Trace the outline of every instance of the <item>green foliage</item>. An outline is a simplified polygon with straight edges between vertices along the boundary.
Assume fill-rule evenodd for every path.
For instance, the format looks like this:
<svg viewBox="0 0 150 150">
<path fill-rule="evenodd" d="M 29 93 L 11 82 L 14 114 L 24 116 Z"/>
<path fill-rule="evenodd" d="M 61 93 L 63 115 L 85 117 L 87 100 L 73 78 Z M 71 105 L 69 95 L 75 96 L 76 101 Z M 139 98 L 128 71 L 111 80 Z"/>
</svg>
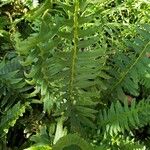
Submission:
<svg viewBox="0 0 150 150">
<path fill-rule="evenodd" d="M 87 149 L 88 150 L 92 150 L 93 149 L 92 146 L 91 146 L 84 140 L 77 135 L 75 134 L 68 134 L 68 135 L 60 139 L 53 147 L 54 150 L 63 150 L 64 148 L 69 146 L 70 145 L 78 145 L 76 146 L 80 147 L 81 150 Z M 70 149 L 72 149 L 71 146 Z"/>
<path fill-rule="evenodd" d="M 6 134 L 8 133 L 8 130 L 10 127 L 15 125 L 17 119 L 21 116 L 23 116 L 23 112 L 24 113 L 26 108 L 29 104 L 30 103 L 26 103 L 22 105 L 21 105 L 19 101 L 18 103 L 13 106 L 12 108 L 5 112 L 5 113 L 1 120 L 0 125 L 0 132 L 1 136 L 0 138 L 1 138 Z"/>
<path fill-rule="evenodd" d="M 49 137 L 46 131 L 46 127 L 44 125 L 42 128 L 41 126 L 40 132 L 35 135 L 34 134 L 31 138 L 31 141 L 34 141 L 36 144 L 47 145 L 50 143 Z"/>
<path fill-rule="evenodd" d="M 138 128 L 144 126 L 144 125 L 149 123 L 149 118 L 148 116 L 150 112 L 149 111 L 150 103 L 149 105 L 149 100 L 143 100 L 136 104 L 135 100 L 132 100 L 131 104 L 129 107 L 127 101 L 122 106 L 121 104 L 118 100 L 116 103 L 116 104 L 111 103 L 113 104 L 110 107 L 110 109 L 106 110 L 105 109 L 100 112 L 100 118 L 99 122 L 101 127 L 103 128 L 104 132 L 106 132 L 110 134 L 110 135 L 117 134 L 119 133 L 117 132 L 123 132 L 126 130 L 130 131 L 133 128 Z M 143 117 L 147 118 L 148 119 L 144 121 L 140 119 Z"/>
<path fill-rule="evenodd" d="M 25 149 L 26 150 L 52 150 L 49 146 L 45 146 L 41 145 L 42 146 L 33 146 L 29 148 Z"/>
<path fill-rule="evenodd" d="M 119 99 L 123 99 L 124 95 L 123 91 L 131 95 L 138 96 L 140 92 L 139 91 L 139 84 L 143 79 L 143 78 L 149 82 L 149 78 L 148 76 L 150 69 L 149 63 L 150 61 L 148 57 L 146 57 L 146 53 L 149 53 L 150 39 L 149 37 L 150 33 L 150 27 L 148 24 L 145 24 L 139 28 L 138 29 L 138 33 L 141 35 L 138 37 L 136 37 L 132 43 L 127 42 L 129 48 L 130 46 L 131 50 L 131 51 L 124 53 L 118 53 L 112 60 L 115 64 L 111 71 L 112 76 L 114 76 L 113 81 L 109 83 L 112 85 L 110 89 L 110 93 L 115 94 L 117 93 Z M 147 82 L 143 82 L 143 86 L 147 86 Z M 115 77 L 116 79 L 115 81 L 114 79 Z"/>
<path fill-rule="evenodd" d="M 14 58 L 10 60 L 3 59 L 0 63 L 0 91 L 1 103 L 0 101 L 1 106 L 1 110 L 2 112 L 4 108 L 6 110 L 10 108 L 17 100 L 17 96 L 18 94 L 23 92 L 23 90 L 25 87 L 26 83 L 23 81 L 22 74 L 21 70 L 23 69 L 19 63 L 17 58 Z M 9 100 L 12 99 L 12 95 L 13 96 L 13 100 Z"/>
<path fill-rule="evenodd" d="M 43 17 L 39 33 L 33 34 L 28 38 L 22 41 L 16 36 L 16 48 L 18 51 L 18 53 L 24 57 L 27 56 L 24 61 L 21 61 L 22 65 L 27 66 L 31 65 L 32 67 L 29 73 L 26 74 L 26 77 L 31 78 L 31 81 L 28 81 L 29 84 L 34 84 L 40 88 L 41 92 L 41 99 L 44 103 L 44 111 L 45 109 L 49 114 L 55 103 L 62 102 L 62 107 L 68 110 L 60 110 L 65 112 L 68 118 L 70 117 L 71 124 L 76 128 L 78 125 L 86 123 L 93 127 L 95 126 L 88 118 L 94 119 L 94 115 L 96 111 L 88 106 L 90 103 L 90 107 L 95 104 L 92 99 L 92 97 L 96 96 L 98 97 L 99 92 L 94 93 L 94 89 L 98 86 L 99 90 L 106 89 L 105 83 L 103 83 L 103 79 L 111 78 L 104 72 L 107 70 L 107 66 L 104 66 L 106 62 L 105 49 L 97 46 L 95 46 L 95 51 L 91 50 L 93 44 L 94 44 L 98 41 L 98 37 L 96 34 L 96 30 L 93 30 L 94 24 L 88 27 L 92 32 L 92 37 L 87 31 L 87 27 L 84 25 L 92 20 L 93 16 L 86 17 L 87 13 L 80 18 L 77 17 L 79 7 L 79 3 L 75 4 L 75 10 L 73 11 L 72 6 L 68 6 L 67 8 L 69 19 L 57 17 L 47 13 Z M 65 39 L 66 43 L 60 43 Z M 68 22 L 68 24 L 64 25 L 63 22 Z M 54 26 L 49 23 L 54 22 Z M 67 101 L 67 103 L 63 103 L 63 100 Z M 83 48 L 85 52 L 81 52 Z M 75 43 L 72 46 L 71 42 Z M 89 60 L 91 62 L 89 65 Z M 58 2 L 58 6 L 60 5 Z"/>
<path fill-rule="evenodd" d="M 4 0 L 0 2 L 0 38 L 1 42 L 0 49 L 0 129 L 1 140 L 0 148 L 5 149 L 21 149 L 32 150 L 43 149 L 66 150 L 70 149 L 80 150 L 84 149 L 109 150 L 123 149 L 124 150 L 143 150 L 149 148 L 148 141 L 150 137 L 149 111 L 150 79 L 150 23 L 149 19 L 150 9 L 150 4 L 148 1 L 136 0 L 111 0 L 95 1 L 85 0 L 48 0 L 6 1 Z M 21 140 L 20 144 L 16 144 L 17 135 L 14 134 L 17 132 L 21 135 Z"/>
</svg>

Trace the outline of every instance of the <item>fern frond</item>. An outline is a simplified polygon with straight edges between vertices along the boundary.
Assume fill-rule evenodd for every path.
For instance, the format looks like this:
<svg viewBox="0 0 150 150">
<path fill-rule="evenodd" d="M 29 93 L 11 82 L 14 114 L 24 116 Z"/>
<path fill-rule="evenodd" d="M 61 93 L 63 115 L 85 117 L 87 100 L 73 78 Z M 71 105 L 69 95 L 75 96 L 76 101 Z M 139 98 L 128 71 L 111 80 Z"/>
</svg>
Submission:
<svg viewBox="0 0 150 150">
<path fill-rule="evenodd" d="M 40 88 L 41 92 L 41 99 L 44 103 L 44 110 L 49 113 L 55 104 L 60 111 L 65 113 L 72 121 L 74 126 L 78 127 L 82 124 L 88 124 L 93 127 L 94 125 L 90 119 L 94 120 L 96 111 L 92 107 L 97 103 L 93 101 L 93 97 L 100 97 L 100 92 L 107 89 L 104 79 L 108 79 L 111 77 L 105 73 L 109 69 L 106 65 L 106 48 L 100 47 L 98 43 L 99 39 L 97 34 L 98 30 L 98 25 L 94 29 L 93 17 L 90 11 L 85 13 L 85 15 L 81 5 L 82 1 L 74 1 L 74 3 L 60 2 L 62 3 L 56 2 L 56 8 L 57 6 L 60 10 L 57 15 L 53 15 L 53 10 L 55 13 L 55 9 L 47 12 L 43 16 L 41 26 L 39 33 L 30 36 L 26 39 L 22 41 L 16 37 L 16 47 L 17 51 L 22 58 L 21 63 L 24 66 L 32 67 L 31 68 L 30 72 L 26 72 L 27 82 L 35 85 Z M 92 31 L 91 34 L 88 30 Z M 81 13 L 83 15 L 78 15 Z M 63 10 L 61 9 L 63 6 Z"/>
<path fill-rule="evenodd" d="M 116 134 L 118 135 L 113 135 L 115 136 L 108 135 L 102 140 L 100 144 L 102 146 L 96 146 L 98 147 L 94 150 L 105 150 L 103 149 L 107 150 L 111 149 L 114 150 L 118 149 L 129 150 L 146 150 L 146 146 L 138 141 L 137 141 L 129 136 L 128 136 L 125 134 L 121 135 L 123 134 Z"/>
<path fill-rule="evenodd" d="M 113 95 L 118 94 L 119 99 L 123 99 L 126 97 L 125 96 L 120 97 L 119 95 L 124 95 L 123 92 L 136 96 L 140 95 L 139 94 L 139 84 L 145 75 L 145 78 L 148 71 L 149 73 L 150 69 L 149 64 L 150 63 L 150 59 L 146 57 L 146 53 L 149 52 L 150 42 L 150 37 L 149 39 L 150 31 L 147 24 L 146 26 L 141 26 L 139 30 L 138 28 L 138 33 L 141 35 L 133 40 L 135 41 L 131 43 L 127 42 L 127 45 L 131 47 L 132 51 L 125 54 L 121 52 L 118 53 L 113 59 L 114 66 L 113 69 L 110 74 L 117 80 L 112 80 L 114 81 L 109 83 L 112 85 L 113 85 L 110 89 L 110 93 Z M 143 83 L 147 84 L 144 82 L 143 82 Z"/>
<path fill-rule="evenodd" d="M 1 118 L 0 123 L 0 132 L 1 136 L 0 138 L 3 138 L 7 133 L 9 129 L 9 128 L 14 126 L 17 120 L 20 116 L 23 116 L 23 114 L 25 111 L 25 110 L 29 105 L 29 103 L 28 102 L 24 104 L 20 104 L 20 102 L 19 102 L 7 111 L 6 112 Z"/>
<path fill-rule="evenodd" d="M 122 105 L 118 100 L 116 104 L 113 104 L 113 102 L 109 110 L 104 109 L 101 113 L 100 111 L 100 116 L 99 124 L 102 129 L 107 133 L 110 133 L 111 135 L 116 134 L 120 132 L 124 132 L 125 130 L 129 131 L 132 129 L 141 127 L 149 123 L 149 111 L 150 105 L 149 100 L 143 100 L 138 103 L 136 103 L 134 99 L 133 101 L 132 99 L 131 106 L 128 105 L 126 100 L 123 107 Z M 143 118 L 144 116 L 144 120 L 143 122 Z"/>
<path fill-rule="evenodd" d="M 16 102 L 17 96 L 20 93 L 24 94 L 21 92 L 24 91 L 25 91 L 26 85 L 25 81 L 24 83 L 23 69 L 18 60 L 18 58 L 14 58 L 8 61 L 4 59 L 1 63 L 0 61 L 0 95 L 1 101 L 0 103 L 2 112 L 5 105 L 5 110 L 10 109 L 8 108 Z M 13 100 L 9 100 L 12 98 L 13 95 Z"/>
<path fill-rule="evenodd" d="M 128 136 L 127 137 L 124 135 L 119 135 L 117 136 L 111 137 L 111 143 L 113 148 L 115 149 L 119 148 L 117 149 L 132 150 L 146 150 L 146 148 L 143 144 L 139 142 L 134 139 L 133 139 Z M 108 142 L 109 137 L 107 140 Z"/>
</svg>

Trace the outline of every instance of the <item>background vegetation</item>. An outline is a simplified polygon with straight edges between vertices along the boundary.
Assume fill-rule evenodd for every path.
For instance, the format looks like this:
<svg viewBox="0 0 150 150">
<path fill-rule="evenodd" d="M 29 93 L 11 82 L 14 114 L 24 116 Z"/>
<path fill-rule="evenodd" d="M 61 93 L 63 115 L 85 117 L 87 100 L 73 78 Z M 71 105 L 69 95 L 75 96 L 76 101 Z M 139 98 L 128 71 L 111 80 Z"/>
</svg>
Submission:
<svg viewBox="0 0 150 150">
<path fill-rule="evenodd" d="M 149 141 L 150 137 L 150 50 L 150 2 L 147 0 L 88 0 L 0 0 L 0 149 L 5 150 L 63 150 L 141 150 L 150 149 Z"/>
</svg>

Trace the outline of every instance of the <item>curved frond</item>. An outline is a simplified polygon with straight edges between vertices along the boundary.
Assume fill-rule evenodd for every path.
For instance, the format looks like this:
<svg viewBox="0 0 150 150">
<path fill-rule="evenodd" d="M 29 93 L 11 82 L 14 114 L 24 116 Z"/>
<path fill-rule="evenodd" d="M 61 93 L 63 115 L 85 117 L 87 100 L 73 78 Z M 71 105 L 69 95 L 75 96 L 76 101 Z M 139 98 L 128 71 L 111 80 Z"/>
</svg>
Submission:
<svg viewBox="0 0 150 150">
<path fill-rule="evenodd" d="M 54 150 L 62 150 L 66 147 L 73 145 L 79 146 L 81 150 L 86 150 L 84 149 L 89 150 L 93 150 L 92 146 L 79 136 L 76 134 L 68 134 L 68 135 L 61 138 L 53 147 Z"/>
</svg>

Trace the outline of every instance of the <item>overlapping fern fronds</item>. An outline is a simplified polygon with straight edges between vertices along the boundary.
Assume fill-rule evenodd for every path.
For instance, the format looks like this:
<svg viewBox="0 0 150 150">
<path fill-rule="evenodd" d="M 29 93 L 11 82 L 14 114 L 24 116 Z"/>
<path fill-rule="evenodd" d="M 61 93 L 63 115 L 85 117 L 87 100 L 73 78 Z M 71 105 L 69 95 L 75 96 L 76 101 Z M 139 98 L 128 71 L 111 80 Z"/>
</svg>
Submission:
<svg viewBox="0 0 150 150">
<path fill-rule="evenodd" d="M 135 27 L 138 23 L 149 22 L 149 14 L 150 10 L 148 1 L 136 0 L 130 1 L 122 0 L 75 0 L 71 1 L 67 0 L 27 0 L 29 1 L 2 0 L 0 3 L 0 39 L 1 43 L 0 50 L 0 116 L 0 149 L 7 149 L 11 144 L 11 149 L 23 149 L 34 143 L 29 149 L 84 149 L 96 150 L 113 149 L 134 150 L 138 149 L 142 150 L 146 149 L 143 143 L 150 137 L 140 139 L 137 134 L 137 130 L 143 132 L 137 128 L 148 129 L 150 125 L 149 110 L 150 106 L 149 102 L 150 78 L 150 61 L 149 57 L 150 26 L 146 24 L 139 26 L 136 33 Z M 28 101 L 34 95 L 34 103 L 23 117 L 19 119 L 22 116 L 29 104 Z M 27 141 L 31 135 L 31 143 Z M 126 37 L 126 46 L 123 42 Z M 18 137 L 21 142 L 17 143 Z M 78 131 L 78 135 L 73 133 Z M 14 38 L 16 46 L 14 46 Z M 21 140 L 25 138 L 25 142 Z M 102 109 L 106 106 L 108 108 Z M 21 134 L 19 131 L 21 127 Z"/>
</svg>

